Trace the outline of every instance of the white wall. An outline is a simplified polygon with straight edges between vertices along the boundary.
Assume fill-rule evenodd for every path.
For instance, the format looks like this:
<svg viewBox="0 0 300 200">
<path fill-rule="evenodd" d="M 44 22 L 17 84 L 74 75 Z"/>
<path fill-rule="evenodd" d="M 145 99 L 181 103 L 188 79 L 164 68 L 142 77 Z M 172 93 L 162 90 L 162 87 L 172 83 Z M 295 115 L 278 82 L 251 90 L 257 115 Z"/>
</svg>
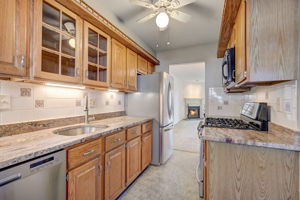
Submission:
<svg viewBox="0 0 300 200">
<path fill-rule="evenodd" d="M 147 45 L 135 34 L 117 19 L 117 18 L 108 7 L 104 5 L 106 4 L 101 4 L 99 1 L 95 0 L 85 0 L 86 3 L 92 7 L 104 17 L 107 19 L 118 28 L 136 42 L 141 46 L 147 51 L 154 56 L 156 55 L 155 51 Z"/>
<path fill-rule="evenodd" d="M 4 81 L 0 81 L 0 95 L 9 95 L 11 102 L 11 108 L 7 110 L 0 110 L 0 125 L 14 123 L 48 119 L 70 117 L 84 115 L 84 106 L 85 104 L 84 97 L 87 92 L 90 99 L 90 114 L 106 113 L 109 112 L 124 111 L 124 93 L 115 93 L 103 91 L 73 89 L 54 87 L 33 84 Z M 31 91 L 31 96 L 21 96 L 21 87 Z M 38 106 L 39 102 L 42 106 Z"/>
</svg>

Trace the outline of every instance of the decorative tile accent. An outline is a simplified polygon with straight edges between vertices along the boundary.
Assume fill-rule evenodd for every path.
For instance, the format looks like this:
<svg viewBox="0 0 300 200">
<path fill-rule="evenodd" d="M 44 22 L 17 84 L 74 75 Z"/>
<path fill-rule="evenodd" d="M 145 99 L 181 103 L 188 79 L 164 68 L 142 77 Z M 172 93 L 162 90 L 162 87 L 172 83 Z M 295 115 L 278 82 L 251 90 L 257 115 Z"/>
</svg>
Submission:
<svg viewBox="0 0 300 200">
<path fill-rule="evenodd" d="M 76 100 L 75 104 L 77 108 L 78 107 L 81 107 L 82 106 L 81 101 L 82 100 Z"/>
<path fill-rule="evenodd" d="M 20 88 L 20 96 L 25 97 L 31 97 L 31 88 Z"/>
<path fill-rule="evenodd" d="M 23 133 L 36 131 L 46 129 L 53 128 L 61 126 L 65 126 L 74 124 L 83 123 L 84 121 L 84 116 L 78 116 L 76 117 L 62 118 L 46 120 L 29 122 L 19 123 L 4 125 L 0 125 L 0 137 L 15 135 Z M 122 111 L 118 112 L 113 112 L 93 115 L 95 118 L 95 120 L 99 120 L 116 117 L 123 116 L 125 116 L 125 111 Z"/>
<path fill-rule="evenodd" d="M 35 100 L 35 108 L 44 108 L 44 100 Z"/>
</svg>

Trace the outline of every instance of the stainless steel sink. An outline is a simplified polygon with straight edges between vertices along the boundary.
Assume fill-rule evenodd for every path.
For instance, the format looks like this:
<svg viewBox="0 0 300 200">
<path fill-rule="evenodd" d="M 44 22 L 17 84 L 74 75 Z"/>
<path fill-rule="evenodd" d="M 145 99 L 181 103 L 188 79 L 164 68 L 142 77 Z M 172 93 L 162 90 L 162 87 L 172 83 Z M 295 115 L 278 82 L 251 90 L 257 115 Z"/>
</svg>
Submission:
<svg viewBox="0 0 300 200">
<path fill-rule="evenodd" d="M 75 136 L 84 134 L 91 133 L 104 129 L 108 128 L 110 126 L 104 125 L 78 125 L 80 126 L 75 126 L 69 127 L 58 129 L 52 132 L 55 134 L 67 136 Z"/>
</svg>

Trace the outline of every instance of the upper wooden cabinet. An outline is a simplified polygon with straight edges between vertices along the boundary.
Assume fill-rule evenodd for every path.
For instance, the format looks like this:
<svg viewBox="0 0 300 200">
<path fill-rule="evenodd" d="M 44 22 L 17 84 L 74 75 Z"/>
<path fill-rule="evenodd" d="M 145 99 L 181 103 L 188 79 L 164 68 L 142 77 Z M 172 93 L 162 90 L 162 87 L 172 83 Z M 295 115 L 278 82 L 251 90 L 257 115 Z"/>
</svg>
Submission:
<svg viewBox="0 0 300 200">
<path fill-rule="evenodd" d="M 111 76 L 111 87 L 120 89 L 124 89 L 126 85 L 126 47 L 115 39 L 112 39 L 112 45 L 111 49 L 112 55 Z"/>
<path fill-rule="evenodd" d="M 27 32 L 28 24 L 28 11 L 29 1 L 17 0 L 1 0 L 0 3 L 0 74 L 23 76 L 27 75 L 26 74 L 26 69 L 28 65 L 28 59 L 27 48 L 28 36 Z"/>
<path fill-rule="evenodd" d="M 138 56 L 138 73 L 143 74 L 147 74 L 148 72 L 148 64 L 147 60 L 140 56 Z"/>
<path fill-rule="evenodd" d="M 84 20 L 84 32 L 83 36 L 84 40 L 83 51 L 83 65 L 84 75 L 83 81 L 85 84 L 99 86 L 108 87 L 110 80 L 110 73 L 111 51 L 111 40 L 110 36 L 106 34 L 94 26 Z"/>
<path fill-rule="evenodd" d="M 247 74 L 246 73 L 246 64 L 247 66 L 246 59 L 246 2 L 242 1 L 237 15 L 235 23 L 234 30 L 232 34 L 233 38 L 232 39 L 234 44 L 235 50 L 235 75 L 236 83 L 239 83 L 245 80 Z"/>
<path fill-rule="evenodd" d="M 218 57 L 223 57 L 226 47 L 235 47 L 235 67 L 236 83 L 238 87 L 247 87 L 266 84 L 273 84 L 285 81 L 297 79 L 297 72 L 299 56 L 299 19 L 298 0 L 281 1 L 265 0 L 264 1 L 258 0 L 226 0 L 221 27 L 218 51 Z"/>
<path fill-rule="evenodd" d="M 148 74 L 152 74 L 155 70 L 155 65 L 150 62 L 148 62 L 147 68 L 147 72 Z"/>
<path fill-rule="evenodd" d="M 137 54 L 131 50 L 127 48 L 127 80 L 126 85 L 128 90 L 135 91 L 137 90 Z"/>
<path fill-rule="evenodd" d="M 34 6 L 34 20 L 33 33 L 32 60 L 34 72 L 34 76 L 37 78 L 60 81 L 77 83 L 81 82 L 82 40 L 82 19 L 72 12 L 54 0 L 36 0 Z"/>
</svg>

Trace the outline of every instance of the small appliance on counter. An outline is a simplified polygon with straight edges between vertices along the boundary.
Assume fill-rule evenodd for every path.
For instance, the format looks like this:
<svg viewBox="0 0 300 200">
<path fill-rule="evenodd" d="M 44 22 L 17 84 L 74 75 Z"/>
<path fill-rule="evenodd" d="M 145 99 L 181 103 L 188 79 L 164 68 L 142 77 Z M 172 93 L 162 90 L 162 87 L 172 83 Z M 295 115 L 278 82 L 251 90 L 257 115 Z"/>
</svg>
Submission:
<svg viewBox="0 0 300 200">
<path fill-rule="evenodd" d="M 223 86 L 226 87 L 235 83 L 235 48 L 230 48 L 225 51 L 225 54 L 222 65 L 222 76 Z"/>
<path fill-rule="evenodd" d="M 214 118 L 210 117 L 205 119 L 198 127 L 199 132 L 201 128 L 206 127 L 226 128 L 237 129 L 241 129 L 263 131 L 268 131 L 269 114 L 269 110 L 267 105 L 266 103 L 250 102 L 244 104 L 242 109 L 240 113 L 241 115 L 241 119 L 223 118 Z"/>
</svg>

